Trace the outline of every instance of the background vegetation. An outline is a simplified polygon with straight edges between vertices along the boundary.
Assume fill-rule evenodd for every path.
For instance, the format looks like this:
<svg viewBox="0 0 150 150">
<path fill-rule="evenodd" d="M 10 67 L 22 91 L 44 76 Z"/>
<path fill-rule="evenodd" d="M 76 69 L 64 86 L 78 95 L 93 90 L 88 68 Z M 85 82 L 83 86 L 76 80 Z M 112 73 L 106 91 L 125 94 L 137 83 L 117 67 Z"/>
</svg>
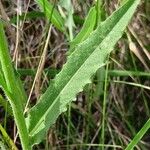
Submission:
<svg viewBox="0 0 150 150">
<path fill-rule="evenodd" d="M 100 69 L 92 79 L 93 82 L 85 87 L 83 92 L 80 92 L 77 96 L 77 100 L 68 106 L 68 110 L 59 117 L 54 125 L 50 128 L 46 138 L 40 145 L 34 147 L 34 149 L 70 150 L 84 150 L 111 149 L 118 150 L 123 149 L 142 127 L 150 116 L 150 92 L 149 94 L 150 86 L 150 25 L 150 4 L 149 0 L 142 0 L 131 22 L 128 26 L 123 36 L 115 47 L 109 58 L 108 64 Z M 88 13 L 92 6 L 96 4 L 98 10 L 101 15 L 97 17 L 97 22 L 103 21 L 125 1 L 117 0 L 94 1 L 88 0 L 74 0 L 70 3 L 66 1 L 51 0 L 51 6 L 45 3 L 44 9 L 42 12 L 40 1 L 14 1 L 1 0 L 0 5 L 1 19 L 5 24 L 11 57 L 16 70 L 16 75 L 20 76 L 30 100 L 30 105 L 33 106 L 42 93 L 46 90 L 50 82 L 61 69 L 66 60 L 67 51 L 69 47 L 71 41 L 80 30 Z M 11 109 L 1 88 L 0 91 L 0 132 L 0 145 L 1 149 L 10 149 L 14 146 L 14 149 L 21 149 L 19 138 L 17 138 L 17 134 L 16 127 L 13 120 Z M 135 149 L 142 150 L 146 150 L 150 149 L 150 136 L 148 131 L 137 145 Z M 53 9 L 53 15 L 47 15 L 47 5 L 49 9 Z M 49 20 L 54 23 L 51 27 Z M 62 14 L 58 15 L 55 9 Z M 92 18 L 88 25 L 92 24 Z"/>
</svg>

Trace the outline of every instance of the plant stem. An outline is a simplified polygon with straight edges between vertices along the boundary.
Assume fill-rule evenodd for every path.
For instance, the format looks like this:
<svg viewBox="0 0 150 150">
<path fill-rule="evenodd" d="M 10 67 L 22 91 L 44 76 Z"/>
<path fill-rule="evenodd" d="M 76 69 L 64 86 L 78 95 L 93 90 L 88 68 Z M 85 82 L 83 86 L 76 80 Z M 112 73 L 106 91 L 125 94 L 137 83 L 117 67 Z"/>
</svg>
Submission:
<svg viewBox="0 0 150 150">
<path fill-rule="evenodd" d="M 105 75 L 104 88 L 104 93 L 103 102 L 103 106 L 102 115 L 103 113 L 102 122 L 101 137 L 101 144 L 104 145 L 105 143 L 105 127 L 106 113 L 106 106 L 107 92 L 108 77 L 108 69 L 109 65 L 107 62 Z M 103 146 L 99 148 L 101 149 L 99 150 L 104 150 L 104 146 Z"/>
<path fill-rule="evenodd" d="M 13 142 L 11 138 L 9 136 L 5 130 L 0 123 L 0 130 L 2 134 L 5 141 L 6 141 L 10 148 L 12 148 L 14 150 L 18 150 L 16 146 Z"/>
<path fill-rule="evenodd" d="M 96 6 L 97 14 L 97 25 L 100 23 L 102 18 L 101 17 L 102 9 L 101 11 L 102 4 L 102 0 L 97 0 Z"/>
<path fill-rule="evenodd" d="M 11 62 L 11 58 L 9 54 L 8 46 L 4 31 L 2 22 L 0 22 L 0 40 L 1 38 L 0 45 L 0 61 L 2 68 L 2 69 L 6 83 L 7 87 L 7 92 L 8 90 L 10 94 L 8 95 L 7 96 L 10 103 L 13 111 L 14 117 L 18 130 L 21 142 L 23 149 L 24 150 L 28 150 L 32 149 L 29 147 L 29 138 L 26 125 L 25 123 L 25 119 L 23 113 L 23 107 L 21 101 L 19 100 L 21 100 L 20 96 L 21 98 L 20 92 L 17 86 L 16 80 L 13 68 Z"/>
</svg>

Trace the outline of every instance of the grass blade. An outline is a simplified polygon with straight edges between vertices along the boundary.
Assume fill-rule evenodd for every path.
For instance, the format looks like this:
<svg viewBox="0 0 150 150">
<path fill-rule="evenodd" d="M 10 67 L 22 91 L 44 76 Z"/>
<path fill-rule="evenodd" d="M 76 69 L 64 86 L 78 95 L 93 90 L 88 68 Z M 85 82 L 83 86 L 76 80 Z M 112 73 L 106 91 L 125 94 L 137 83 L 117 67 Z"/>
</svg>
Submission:
<svg viewBox="0 0 150 150">
<path fill-rule="evenodd" d="M 135 136 L 133 139 L 126 148 L 125 150 L 132 150 L 144 135 L 150 127 L 150 119 L 148 119 L 148 120 L 140 130 Z"/>
<path fill-rule="evenodd" d="M 0 87 L 2 88 L 6 87 L 6 85 L 4 77 L 0 69 Z"/>
<path fill-rule="evenodd" d="M 73 53 L 70 54 L 67 62 L 64 66 L 62 70 L 56 77 L 54 81 L 52 82 L 47 90 L 40 99 L 38 104 L 31 109 L 26 120 L 27 125 L 32 144 L 39 143 L 44 136 L 50 125 L 54 123 L 59 115 L 67 109 L 66 106 L 67 104 L 76 99 L 76 94 L 81 91 L 86 84 L 91 83 L 91 78 L 98 69 L 105 64 L 105 60 L 112 50 L 116 43 L 121 37 L 135 10 L 140 1 L 141 0 L 128 0 L 121 8 L 116 11 L 104 22 L 97 27 L 97 28 L 87 39 L 77 46 Z"/>
<path fill-rule="evenodd" d="M 5 110 L 5 112 L 7 112 L 9 116 L 13 117 L 13 115 L 11 107 L 9 103 L 7 102 L 9 101 L 5 101 L 7 100 L 3 98 L 1 94 L 0 95 L 0 106 L 2 106 Z"/>
<path fill-rule="evenodd" d="M 27 128 L 25 124 L 25 121 L 23 113 L 23 105 L 21 100 L 20 91 L 17 86 L 15 74 L 11 63 L 11 59 L 9 53 L 7 42 L 4 31 L 3 26 L 3 24 L 0 20 L 0 40 L 1 38 L 0 45 L 0 61 L 3 73 L 6 82 L 6 86 L 8 86 L 3 88 L 5 88 L 4 91 L 8 93 L 5 93 L 11 105 L 13 112 L 15 120 L 19 133 L 23 149 L 25 150 L 29 150 L 30 149 L 29 144 L 29 140 L 27 130 Z"/>
<path fill-rule="evenodd" d="M 95 7 L 92 7 L 89 12 L 89 14 L 88 14 L 86 19 L 84 23 L 82 28 L 75 38 L 71 41 L 70 46 L 69 54 L 71 54 L 73 50 L 76 46 L 77 45 L 86 39 L 94 29 L 94 28 L 96 21 L 96 12 Z"/>
<path fill-rule="evenodd" d="M 38 19 L 36 18 L 40 19 L 38 18 L 44 18 L 45 16 L 43 12 L 37 11 L 30 11 L 32 12 L 23 13 L 20 17 L 19 15 L 19 20 L 23 21 L 25 17 L 26 19 L 27 20 Z M 10 19 L 10 23 L 16 24 L 17 18 L 17 16 L 15 16 Z"/>
<path fill-rule="evenodd" d="M 116 83 L 120 83 L 134 86 L 139 87 L 145 89 L 150 90 L 150 87 L 148 86 L 143 85 L 141 84 L 129 82 L 121 81 L 113 81 Z"/>
<path fill-rule="evenodd" d="M 150 73 L 148 72 L 137 71 L 125 70 L 108 70 L 109 76 L 128 76 L 143 77 L 148 77 L 148 78 L 150 77 Z M 24 76 L 35 76 L 36 72 L 36 69 L 28 69 L 18 68 L 17 71 L 20 75 L 21 77 Z M 48 76 L 52 77 L 52 78 L 58 73 L 59 73 L 60 70 L 52 68 L 48 69 L 45 69 L 44 71 L 47 75 Z"/>
<path fill-rule="evenodd" d="M 45 0 L 36 0 L 37 4 L 40 6 L 43 11 L 44 11 L 45 15 L 49 21 L 51 21 L 54 26 L 61 31 L 64 31 L 64 21 L 60 14 L 59 13 L 54 7 L 53 4 L 52 5 L 49 1 Z"/>
<path fill-rule="evenodd" d="M 5 130 L 0 123 L 0 131 L 3 136 L 3 138 L 7 144 L 8 145 L 10 146 L 8 147 L 14 150 L 18 150 L 15 144 L 14 143 Z"/>
<path fill-rule="evenodd" d="M 109 70 L 109 75 L 114 76 L 138 76 L 136 77 L 140 76 L 138 77 L 144 76 L 150 78 L 150 73 L 148 72 L 132 71 L 128 70 L 129 71 L 123 70 Z"/>
</svg>

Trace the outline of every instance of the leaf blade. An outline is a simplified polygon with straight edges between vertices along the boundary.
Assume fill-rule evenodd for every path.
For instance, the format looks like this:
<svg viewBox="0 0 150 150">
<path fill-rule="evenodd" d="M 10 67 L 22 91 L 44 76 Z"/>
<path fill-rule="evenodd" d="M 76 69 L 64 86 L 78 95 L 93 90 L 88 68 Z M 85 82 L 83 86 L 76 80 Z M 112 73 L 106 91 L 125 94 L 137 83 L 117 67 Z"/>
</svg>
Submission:
<svg viewBox="0 0 150 150">
<path fill-rule="evenodd" d="M 90 34 L 93 30 L 96 22 L 96 12 L 95 7 L 92 7 L 89 12 L 83 25 L 82 29 L 80 31 L 72 41 L 71 40 L 69 54 L 71 54 L 73 50 L 76 46 L 77 45 L 86 39 Z"/>
<path fill-rule="evenodd" d="M 51 21 L 54 26 L 61 31 L 64 31 L 64 20 L 59 13 L 54 7 L 53 4 L 52 5 L 49 1 L 45 0 L 44 1 L 42 0 L 36 0 L 37 3 L 44 12 L 48 20 Z M 49 20 L 50 19 L 52 20 Z"/>
<path fill-rule="evenodd" d="M 69 55 L 67 63 L 64 66 L 62 70 L 57 76 L 55 80 L 49 87 L 45 93 L 41 98 L 39 103 L 34 107 L 31 110 L 27 119 L 27 123 L 32 144 L 38 143 L 43 137 L 49 126 L 53 124 L 59 115 L 66 110 L 66 105 L 75 99 L 77 93 L 81 91 L 86 84 L 91 82 L 90 79 L 93 74 L 97 71 L 97 69 L 104 65 L 105 60 L 108 55 L 113 49 L 113 48 L 116 43 L 120 38 L 122 36 L 123 32 L 132 16 L 136 8 L 140 1 L 141 0 L 128 0 L 128 2 L 124 4 L 121 8 L 114 12 L 112 16 L 111 16 L 104 22 L 84 41 Z"/>
</svg>

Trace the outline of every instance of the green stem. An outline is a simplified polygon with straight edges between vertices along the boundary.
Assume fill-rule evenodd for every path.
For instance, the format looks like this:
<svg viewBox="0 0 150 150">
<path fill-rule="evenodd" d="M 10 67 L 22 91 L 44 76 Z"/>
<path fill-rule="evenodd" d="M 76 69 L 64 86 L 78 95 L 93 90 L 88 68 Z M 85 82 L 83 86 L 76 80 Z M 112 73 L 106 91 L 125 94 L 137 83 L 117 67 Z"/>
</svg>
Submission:
<svg viewBox="0 0 150 150">
<path fill-rule="evenodd" d="M 12 140 L 9 136 L 5 130 L 0 123 L 0 130 L 6 143 L 8 144 L 10 148 L 14 150 L 18 150 L 18 149 L 15 144 L 14 144 Z"/>
<path fill-rule="evenodd" d="M 128 76 L 143 77 L 150 77 L 150 73 L 148 72 L 133 71 L 131 70 L 132 71 L 128 70 L 108 70 L 109 77 L 110 76 L 118 77 L 121 76 L 125 77 Z M 21 77 L 24 76 L 32 76 L 34 77 L 36 73 L 36 70 L 38 69 L 26 69 L 18 68 L 17 71 L 21 76 Z M 50 77 L 54 78 L 56 74 L 57 74 L 61 71 L 60 70 L 53 68 L 49 68 L 51 69 L 44 69 L 44 74 L 45 72 L 47 76 Z M 104 74 L 105 71 L 104 68 L 102 73 Z M 100 80 L 98 81 L 102 81 L 104 80 Z M 99 69 L 102 70 L 102 69 L 103 68 Z"/>
<path fill-rule="evenodd" d="M 97 0 L 96 6 L 97 14 L 97 26 L 101 21 L 101 10 L 102 4 L 102 0 Z"/>
<path fill-rule="evenodd" d="M 108 73 L 110 76 L 133 76 L 140 77 L 145 76 L 146 77 L 150 77 L 150 73 L 148 72 L 132 71 L 128 70 L 129 71 L 123 70 L 109 70 Z"/>
<path fill-rule="evenodd" d="M 101 144 L 104 145 L 105 143 L 105 127 L 106 113 L 106 106 L 107 92 L 108 77 L 108 69 L 109 65 L 107 62 L 105 76 L 104 87 L 104 91 L 103 106 L 102 114 L 103 114 L 102 120 L 102 124 L 101 137 Z M 104 150 L 104 146 L 103 146 L 99 148 L 101 149 L 99 150 Z"/>
<path fill-rule="evenodd" d="M 7 96 L 11 105 L 13 111 L 14 117 L 18 130 L 22 146 L 24 150 L 29 150 L 31 149 L 29 146 L 29 138 L 26 125 L 25 123 L 25 119 L 23 113 L 23 108 L 22 104 L 20 100 L 21 94 L 20 96 L 20 92 L 17 86 L 16 80 L 13 68 L 11 62 L 11 56 L 10 58 L 7 42 L 4 31 L 2 22 L 0 22 L 0 40 L 1 38 L 0 45 L 0 64 L 1 62 L 2 69 L 6 83 L 7 87 L 7 92 L 8 90 L 10 94 L 8 95 Z"/>
</svg>

